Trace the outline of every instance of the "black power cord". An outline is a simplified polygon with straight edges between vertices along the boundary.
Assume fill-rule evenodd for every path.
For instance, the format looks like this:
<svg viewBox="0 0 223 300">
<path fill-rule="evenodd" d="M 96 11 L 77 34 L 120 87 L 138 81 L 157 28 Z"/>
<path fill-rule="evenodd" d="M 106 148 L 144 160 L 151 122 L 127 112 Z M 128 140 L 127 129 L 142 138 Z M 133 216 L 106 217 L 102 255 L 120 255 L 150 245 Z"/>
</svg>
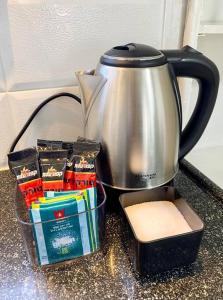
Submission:
<svg viewBox="0 0 223 300">
<path fill-rule="evenodd" d="M 73 94 L 65 92 L 63 92 L 51 96 L 42 102 L 33 112 L 21 130 L 13 142 L 10 148 L 9 152 L 13 152 L 17 144 L 32 121 L 40 110 L 47 104 L 53 100 L 54 100 L 60 97 L 68 97 L 72 98 L 79 103 L 81 103 L 81 99 L 77 96 Z"/>
</svg>

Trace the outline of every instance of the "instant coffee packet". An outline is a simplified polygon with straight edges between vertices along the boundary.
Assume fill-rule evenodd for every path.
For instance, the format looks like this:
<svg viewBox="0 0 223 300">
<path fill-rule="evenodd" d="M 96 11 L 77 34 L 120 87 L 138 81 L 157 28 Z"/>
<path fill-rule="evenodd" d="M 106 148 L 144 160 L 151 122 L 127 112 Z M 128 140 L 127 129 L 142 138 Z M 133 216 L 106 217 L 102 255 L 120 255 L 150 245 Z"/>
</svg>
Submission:
<svg viewBox="0 0 223 300">
<path fill-rule="evenodd" d="M 42 183 L 44 192 L 45 191 L 59 191 L 63 190 L 64 186 L 64 175 L 66 167 L 67 155 L 67 150 L 48 150 L 44 151 L 39 151 L 39 159 L 42 177 Z"/>
<path fill-rule="evenodd" d="M 47 140 L 41 139 L 37 139 L 37 147 L 38 151 L 53 150 L 63 149 L 62 148 L 62 146 L 63 142 L 61 141 Z"/>
<path fill-rule="evenodd" d="M 38 154 L 35 148 L 28 148 L 23 150 L 14 152 L 8 154 L 8 161 L 9 167 L 14 174 L 16 178 L 19 189 L 23 197 L 27 208 L 29 208 L 32 202 L 36 200 L 39 197 L 43 197 L 42 183 L 42 179 L 41 179 L 38 161 Z"/>
<path fill-rule="evenodd" d="M 38 139 L 37 142 L 37 147 L 39 151 L 54 150 L 62 150 L 60 149 L 68 150 L 68 152 L 66 168 L 64 176 L 64 190 L 73 190 L 74 181 L 73 178 L 73 162 L 71 158 L 71 157 L 73 153 L 73 142 L 66 142 L 60 141 L 48 140 Z"/>
<path fill-rule="evenodd" d="M 77 141 L 78 142 L 87 143 L 96 144 L 100 144 L 95 140 L 88 139 L 84 137 L 78 136 Z"/>
<path fill-rule="evenodd" d="M 68 152 L 66 167 L 65 173 L 64 176 L 64 189 L 65 191 L 74 190 L 74 180 L 73 163 L 73 142 L 63 142 L 62 144 L 62 148 L 67 150 Z"/>
<path fill-rule="evenodd" d="M 96 187 L 96 175 L 95 160 L 100 150 L 100 144 L 98 143 L 93 142 L 93 143 L 82 141 L 77 141 L 79 142 L 74 142 L 74 150 L 73 154 L 74 164 L 74 188 L 75 190 Z"/>
</svg>

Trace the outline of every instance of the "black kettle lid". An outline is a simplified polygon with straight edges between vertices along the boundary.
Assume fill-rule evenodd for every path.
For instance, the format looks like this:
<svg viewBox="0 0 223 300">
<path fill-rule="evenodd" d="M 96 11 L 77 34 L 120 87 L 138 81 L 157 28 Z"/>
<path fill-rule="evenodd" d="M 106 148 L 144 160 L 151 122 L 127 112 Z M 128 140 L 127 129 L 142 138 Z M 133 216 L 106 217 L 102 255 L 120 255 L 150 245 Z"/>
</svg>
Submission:
<svg viewBox="0 0 223 300">
<path fill-rule="evenodd" d="M 123 67 L 142 67 L 157 66 L 165 63 L 166 61 L 164 54 L 160 51 L 150 46 L 142 44 L 130 43 L 125 45 L 116 46 L 104 53 L 100 60 L 100 63 L 105 65 Z"/>
</svg>

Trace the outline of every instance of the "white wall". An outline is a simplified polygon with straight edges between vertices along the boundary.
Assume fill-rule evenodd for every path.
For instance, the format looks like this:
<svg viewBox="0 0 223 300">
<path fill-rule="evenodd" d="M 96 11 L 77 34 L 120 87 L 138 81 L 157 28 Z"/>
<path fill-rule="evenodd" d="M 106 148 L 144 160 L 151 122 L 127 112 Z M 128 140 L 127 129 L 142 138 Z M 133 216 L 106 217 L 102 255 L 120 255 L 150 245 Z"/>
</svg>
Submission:
<svg viewBox="0 0 223 300">
<path fill-rule="evenodd" d="M 218 96 L 216 102 L 216 104 L 209 122 L 204 133 L 194 149 L 195 151 L 199 149 L 218 146 L 223 146 L 223 100 L 222 102 L 223 96 L 223 84 L 221 79 L 220 81 Z M 198 44 L 197 49 L 211 59 L 218 67 L 220 75 L 220 79 L 223 78 L 223 66 L 222 55 L 223 39 L 223 35 L 218 35 L 213 34 L 211 35 L 200 36 L 198 39 Z M 192 94 L 189 105 L 189 115 L 193 111 L 197 96 L 197 92 L 198 88 L 194 81 L 192 88 Z"/>
<path fill-rule="evenodd" d="M 7 163 L 6 155 L 11 143 L 35 107 L 47 97 L 60 91 L 78 92 L 74 75 L 74 70 L 89 68 L 94 68 L 101 54 L 113 46 L 124 43 L 131 42 L 145 43 L 158 48 L 177 48 L 181 44 L 187 0 L 112 0 L 108 1 L 100 0 L 8 0 L 0 0 L 0 107 L 1 111 L 0 126 L 0 167 L 5 167 Z M 55 138 L 67 140 L 74 139 L 77 135 L 82 134 L 82 119 L 80 106 L 69 99 L 61 99 L 50 104 L 38 116 L 22 139 L 17 149 L 34 145 L 36 138 Z"/>
<path fill-rule="evenodd" d="M 223 74 L 223 63 L 222 59 L 223 37 L 223 0 L 203 0 L 203 7 L 201 11 L 200 32 L 205 33 L 197 37 L 197 49 L 206 55 L 215 62 L 219 70 L 220 76 L 220 82 L 218 95 L 215 107 L 213 113 L 206 129 L 203 135 L 195 147 L 187 156 L 187 160 L 219 186 L 223 189 L 223 175 L 222 168 L 223 146 L 223 80 L 222 82 Z M 189 113 L 193 110 L 197 93 L 197 89 L 193 83 L 192 90 L 192 95 L 189 102 Z"/>
<path fill-rule="evenodd" d="M 222 59 L 223 39 L 223 33 L 220 34 L 203 34 L 197 36 L 197 49 L 212 60 L 217 66 L 219 70 L 220 76 L 220 82 L 217 100 L 214 110 L 207 127 L 204 133 L 199 141 L 195 147 L 190 154 L 200 149 L 217 147 L 219 146 L 223 146 L 223 100 L 223 80 L 222 82 L 223 74 L 223 63 Z M 223 0 L 204 0 L 203 3 L 200 24 L 222 24 L 223 20 Z M 192 94 L 188 103 L 188 111 L 187 119 L 192 112 L 196 103 L 198 87 L 195 81 L 193 81 L 192 90 Z"/>
<path fill-rule="evenodd" d="M 204 2 L 201 19 L 201 22 L 222 22 L 223 20 L 223 1 L 221 0 L 203 0 Z"/>
</svg>

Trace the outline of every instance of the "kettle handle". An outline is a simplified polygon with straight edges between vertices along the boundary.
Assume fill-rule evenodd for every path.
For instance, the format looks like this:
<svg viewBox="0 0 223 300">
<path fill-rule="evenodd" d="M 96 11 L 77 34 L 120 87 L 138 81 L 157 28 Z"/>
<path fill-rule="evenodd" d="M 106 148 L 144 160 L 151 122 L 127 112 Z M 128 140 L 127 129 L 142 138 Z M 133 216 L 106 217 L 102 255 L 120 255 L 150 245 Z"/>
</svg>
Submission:
<svg viewBox="0 0 223 300">
<path fill-rule="evenodd" d="M 181 49 L 177 50 L 164 50 L 162 51 L 166 57 L 168 63 L 172 65 L 174 72 L 177 77 L 189 77 L 193 78 L 197 80 L 199 84 L 199 88 L 198 97 L 195 107 L 190 119 L 182 132 L 180 142 L 180 146 L 179 159 L 181 159 L 193 148 L 200 138 L 204 131 L 212 113 L 216 100 L 218 91 L 219 81 L 219 73 L 217 68 L 215 64 L 205 56 L 201 53 L 189 46 L 186 46 Z"/>
</svg>

